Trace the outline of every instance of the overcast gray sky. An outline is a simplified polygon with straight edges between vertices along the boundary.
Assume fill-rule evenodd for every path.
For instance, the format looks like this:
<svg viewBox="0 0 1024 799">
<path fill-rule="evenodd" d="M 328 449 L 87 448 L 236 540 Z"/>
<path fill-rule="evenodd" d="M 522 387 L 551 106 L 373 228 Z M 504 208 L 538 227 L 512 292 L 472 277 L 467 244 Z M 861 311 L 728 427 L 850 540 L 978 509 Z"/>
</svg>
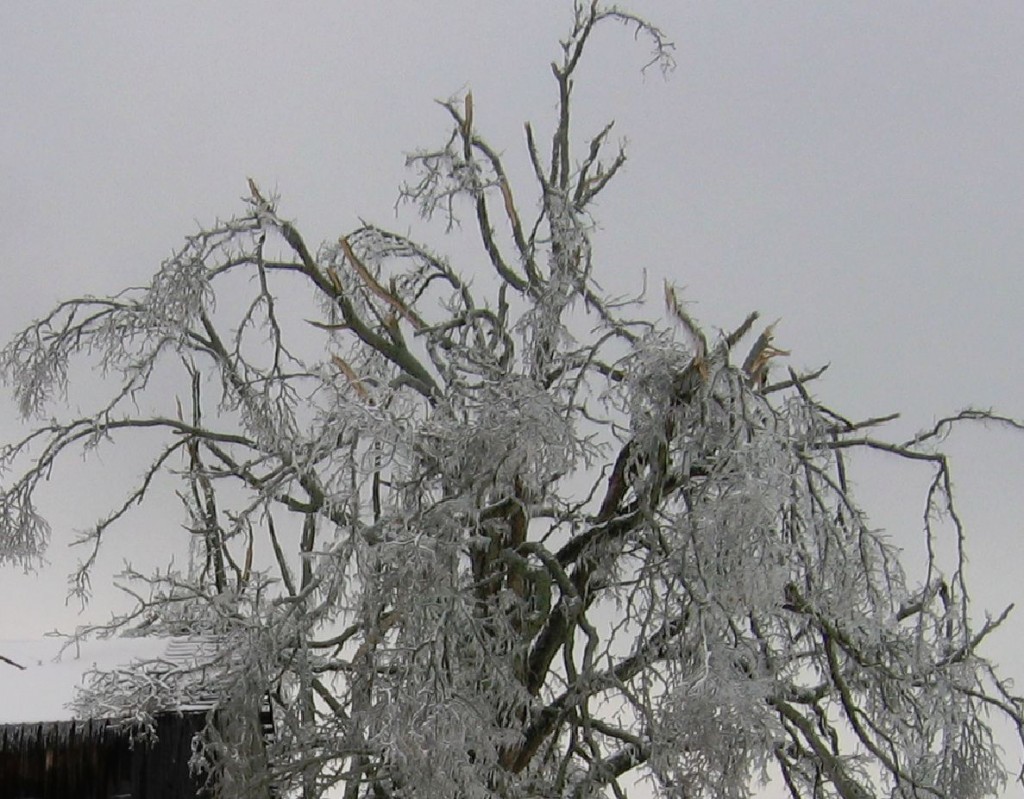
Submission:
<svg viewBox="0 0 1024 799">
<path fill-rule="evenodd" d="M 604 31 L 579 79 L 580 131 L 595 131 L 610 117 L 631 146 L 628 167 L 599 208 L 596 275 L 612 290 L 627 291 L 647 275 L 657 313 L 663 276 L 678 283 L 695 316 L 709 326 L 734 327 L 752 308 L 779 322 L 776 339 L 798 369 L 833 364 L 817 394 L 853 417 L 903 411 L 893 435 L 911 432 L 969 403 L 1024 417 L 1024 315 L 1024 2 L 688 3 L 663 1 L 630 4 L 662 26 L 677 44 L 678 69 L 666 79 L 639 71 L 647 51 L 626 31 Z M 549 123 L 555 99 L 548 66 L 569 16 L 569 1 L 396 0 L 392 2 L 0 3 L 0 256 L 3 260 L 0 335 L 3 339 L 62 297 L 141 284 L 199 222 L 239 212 L 247 175 L 282 194 L 281 210 L 314 241 L 338 236 L 363 218 L 404 229 L 393 208 L 407 150 L 440 142 L 447 120 L 432 100 L 473 88 L 477 128 L 523 170 L 522 122 Z M 997 612 L 1021 596 L 1024 436 L 976 430 L 950 440 L 979 606 Z M 63 604 L 63 572 L 75 559 L 64 551 L 82 502 L 117 471 L 114 464 L 93 463 L 62 475 L 55 490 L 53 568 L 41 577 L 0 569 L 0 638 L 33 636 L 78 620 Z M 857 475 L 879 524 L 910 551 L 918 546 L 924 472 L 894 471 L 871 462 Z M 1024 686 L 1024 612 L 1015 616 L 990 650 Z M 159 537 L 143 529 L 126 536 L 124 547 L 159 552 Z M 18 431 L 9 409 L 0 420 L 4 438 Z M 103 617 L 102 602 L 83 618 Z"/>
</svg>

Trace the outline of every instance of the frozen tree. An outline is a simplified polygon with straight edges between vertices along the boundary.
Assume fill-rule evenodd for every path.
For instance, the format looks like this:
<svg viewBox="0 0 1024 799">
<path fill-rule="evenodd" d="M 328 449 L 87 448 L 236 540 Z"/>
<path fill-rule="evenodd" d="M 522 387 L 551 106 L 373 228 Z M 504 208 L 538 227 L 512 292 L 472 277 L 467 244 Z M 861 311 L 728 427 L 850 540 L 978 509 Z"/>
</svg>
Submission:
<svg viewBox="0 0 1024 799">
<path fill-rule="evenodd" d="M 672 46 L 659 29 L 624 10 L 580 1 L 553 70 L 558 108 L 550 133 L 524 128 L 532 177 L 514 189 L 503 155 L 480 134 L 470 93 L 441 104 L 451 131 L 438 147 L 411 154 L 403 198 L 423 216 L 476 241 L 473 275 L 412 238 L 367 224 L 316 249 L 253 180 L 241 215 L 201 229 L 162 264 L 147 288 L 64 302 L 16 336 L 1 354 L 4 374 L 34 431 L 1 451 L 6 474 L 0 501 L 0 561 L 36 565 L 51 532 L 34 498 L 55 463 L 90 447 L 151 447 L 149 466 L 81 542 L 87 553 L 71 587 L 85 596 L 96 556 L 127 512 L 176 480 L 192 554 L 187 569 L 124 575 L 136 606 L 112 625 L 123 632 L 199 635 L 218 644 L 217 716 L 195 748 L 223 796 L 455 797 L 587 797 L 647 791 L 668 797 L 739 799 L 772 777 L 795 797 L 980 797 L 997 793 L 1006 778 L 990 724 L 998 716 L 1022 730 L 1022 707 L 978 649 L 1003 618 L 975 620 L 964 583 L 963 535 L 940 442 L 952 426 L 978 419 L 1019 426 L 1012 420 L 966 410 L 901 443 L 876 432 L 887 419 L 855 421 L 823 406 L 810 392 L 817 373 L 777 372 L 783 353 L 753 313 L 725 332 L 708 336 L 666 285 L 667 320 L 599 290 L 591 208 L 626 161 L 607 127 L 581 139 L 573 131 L 573 82 L 595 27 L 618 23 L 652 46 L 650 67 L 670 67 Z M 862 448 L 913 461 L 933 474 L 925 499 L 923 580 L 909 580 L 890 541 L 870 526 L 848 487 L 844 457 Z M 181 680 L 154 681 L 150 670 L 137 681 L 98 682 L 82 702 L 111 715 L 170 702 Z M 57 411 L 76 362 L 103 370 L 110 392 L 86 414 Z M 262 744 L 254 710 L 270 697 L 275 733 Z"/>
</svg>

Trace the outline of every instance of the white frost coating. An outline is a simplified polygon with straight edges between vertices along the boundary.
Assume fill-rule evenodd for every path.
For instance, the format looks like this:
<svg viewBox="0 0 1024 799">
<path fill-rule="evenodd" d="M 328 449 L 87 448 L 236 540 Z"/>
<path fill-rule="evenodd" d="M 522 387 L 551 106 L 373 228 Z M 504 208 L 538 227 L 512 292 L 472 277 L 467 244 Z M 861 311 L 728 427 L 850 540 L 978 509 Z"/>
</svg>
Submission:
<svg viewBox="0 0 1024 799">
<path fill-rule="evenodd" d="M 226 799 L 275 796 L 360 799 L 619 799 L 641 781 L 659 799 L 752 799 L 766 774 L 784 781 L 792 799 L 985 799 L 1006 782 L 989 717 L 1002 717 L 1024 736 L 1024 705 L 978 649 L 1006 616 L 975 622 L 965 578 L 965 539 L 941 442 L 952 429 L 978 420 L 1024 431 L 1024 421 L 970 409 L 945 418 L 907 442 L 887 438 L 881 418 L 852 420 L 811 396 L 817 372 L 775 372 L 774 324 L 759 329 L 755 312 L 717 337 L 703 332 L 671 285 L 664 290 L 670 325 L 638 303 L 605 295 L 598 280 L 605 253 L 591 246 L 596 198 L 627 158 L 605 146 L 612 127 L 573 133 L 572 90 L 583 47 L 606 22 L 629 25 L 668 66 L 671 46 L 651 23 L 594 0 L 575 0 L 573 23 L 553 68 L 559 95 L 554 130 L 527 127 L 525 150 L 535 178 L 524 183 L 482 136 L 471 93 L 441 104 L 451 124 L 440 147 L 415 153 L 403 198 L 427 216 L 437 210 L 481 246 L 466 258 L 464 236 L 452 240 L 464 268 L 406 236 L 364 224 L 314 251 L 253 180 L 243 212 L 200 229 L 161 266 L 150 288 L 67 300 L 20 332 L 0 353 L 0 375 L 36 428 L 0 449 L 0 561 L 36 567 L 50 533 L 37 507 L 41 488 L 68 459 L 101 443 L 146 463 L 78 542 L 88 553 L 71 579 L 72 593 L 85 599 L 136 505 L 160 514 L 171 491 L 179 500 L 189 559 L 147 575 L 128 567 L 115 578 L 135 603 L 100 629 L 186 637 L 191 644 L 132 669 L 117 667 L 145 654 L 132 649 L 109 660 L 83 652 L 74 673 L 12 691 L 30 700 L 28 717 L 67 712 L 70 699 L 85 718 L 119 719 L 144 733 L 165 709 L 215 706 L 190 758 Z M 894 457 L 932 475 L 922 502 L 920 583 L 909 583 L 894 542 L 873 528 L 849 487 L 848 454 Z M 68 374 L 101 371 L 106 393 L 81 412 L 65 393 Z M 609 265 L 642 274 L 640 261 Z"/>
<path fill-rule="evenodd" d="M 145 662 L 176 659 L 185 640 L 156 637 L 142 637 L 84 641 L 69 646 L 61 652 L 66 642 L 60 638 L 26 641 L 0 641 L 0 656 L 25 668 L 18 668 L 0 659 L 0 724 L 13 723 L 67 721 L 76 717 L 71 707 L 77 691 L 85 686 L 91 673 L 122 670 Z"/>
</svg>

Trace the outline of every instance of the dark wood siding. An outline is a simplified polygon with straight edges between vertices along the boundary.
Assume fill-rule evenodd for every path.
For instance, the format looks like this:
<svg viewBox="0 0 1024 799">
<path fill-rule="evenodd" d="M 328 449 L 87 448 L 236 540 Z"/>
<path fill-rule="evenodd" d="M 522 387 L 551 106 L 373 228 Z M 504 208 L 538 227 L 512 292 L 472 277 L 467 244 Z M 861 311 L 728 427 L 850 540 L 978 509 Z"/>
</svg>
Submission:
<svg viewBox="0 0 1024 799">
<path fill-rule="evenodd" d="M 200 782 L 189 770 L 192 738 L 206 724 L 203 713 L 165 714 L 157 718 L 155 740 L 132 740 L 130 734 L 119 725 L 100 720 L 0 725 L 0 798 L 5 799 L 187 799 L 200 796 Z"/>
</svg>

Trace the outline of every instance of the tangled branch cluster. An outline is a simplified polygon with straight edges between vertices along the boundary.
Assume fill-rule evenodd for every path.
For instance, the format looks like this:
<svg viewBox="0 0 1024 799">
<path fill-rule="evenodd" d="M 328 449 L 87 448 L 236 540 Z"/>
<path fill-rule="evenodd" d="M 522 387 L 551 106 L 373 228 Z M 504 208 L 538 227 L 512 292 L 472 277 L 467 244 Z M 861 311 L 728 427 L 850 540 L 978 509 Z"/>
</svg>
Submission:
<svg viewBox="0 0 1024 799">
<path fill-rule="evenodd" d="M 669 326 L 628 318 L 640 310 L 605 298 L 595 284 L 590 208 L 626 161 L 623 149 L 606 155 L 609 125 L 573 153 L 572 82 L 593 30 L 608 22 L 624 23 L 651 43 L 657 63 L 669 64 L 672 47 L 661 31 L 637 16 L 581 2 L 557 64 L 558 113 L 547 151 L 530 125 L 525 129 L 535 195 L 515 194 L 502 157 L 479 133 L 471 94 L 442 104 L 452 125 L 444 145 L 409 157 L 416 178 L 402 191 L 424 216 L 468 213 L 490 273 L 473 283 L 441 256 L 404 236 L 366 225 L 315 251 L 252 180 L 243 215 L 201 231 L 161 267 L 150 287 L 106 299 L 70 299 L 17 335 L 0 361 L 25 416 L 44 418 L 66 389 L 71 360 L 92 359 L 119 387 L 89 416 L 54 418 L 0 451 L 6 477 L 0 499 L 0 562 L 35 563 L 50 537 L 34 495 L 56 463 L 73 451 L 149 431 L 163 435 L 139 481 L 83 538 L 88 552 L 74 585 L 85 594 L 98 550 L 128 509 L 149 499 L 159 474 L 177 477 L 193 559 L 186 571 L 126 575 L 136 606 L 113 626 L 121 631 L 212 636 L 231 655 L 215 683 L 222 699 L 197 755 L 221 794 L 365 797 L 620 797 L 642 778 L 666 797 L 748 798 L 764 774 L 774 774 L 794 797 L 981 797 L 997 791 L 1005 779 L 987 719 L 995 712 L 1022 728 L 1021 707 L 978 650 L 1001 620 L 973 623 L 963 582 L 962 530 L 953 504 L 947 459 L 935 447 L 949 426 L 979 418 L 1019 426 L 990 414 L 967 411 L 902 444 L 873 437 L 882 420 L 851 421 L 817 403 L 808 386 L 821 372 L 771 379 L 781 352 L 752 313 L 733 331 L 711 340 L 668 287 Z M 864 447 L 919 462 L 933 472 L 924 525 L 929 542 L 940 534 L 938 515 L 952 517 L 959 558 L 948 572 L 933 558 L 923 585 L 909 585 L 892 545 L 868 525 L 846 482 L 845 456 Z M 86 701 L 112 714 L 138 703 L 138 694 L 99 683 Z M 254 745 L 253 709 L 269 696 L 277 722 L 273 740 Z M 156 368 L 177 363 L 182 382 L 173 403 L 153 382 Z"/>
</svg>

